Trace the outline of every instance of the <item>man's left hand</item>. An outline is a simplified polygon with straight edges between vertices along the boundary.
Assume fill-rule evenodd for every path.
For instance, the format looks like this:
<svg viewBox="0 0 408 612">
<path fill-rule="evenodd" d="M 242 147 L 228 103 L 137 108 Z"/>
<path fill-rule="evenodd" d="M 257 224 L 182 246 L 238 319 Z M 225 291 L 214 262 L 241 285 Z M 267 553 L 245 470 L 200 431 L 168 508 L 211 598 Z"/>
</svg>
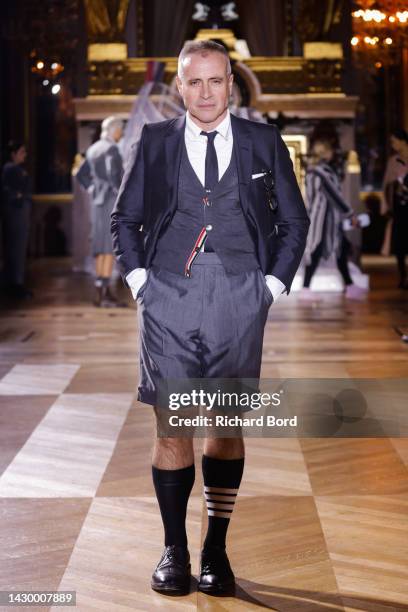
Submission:
<svg viewBox="0 0 408 612">
<path fill-rule="evenodd" d="M 285 289 L 285 285 L 276 277 L 272 275 L 266 275 L 265 278 L 268 287 L 273 297 L 273 304 L 277 301 L 282 294 Z"/>
</svg>

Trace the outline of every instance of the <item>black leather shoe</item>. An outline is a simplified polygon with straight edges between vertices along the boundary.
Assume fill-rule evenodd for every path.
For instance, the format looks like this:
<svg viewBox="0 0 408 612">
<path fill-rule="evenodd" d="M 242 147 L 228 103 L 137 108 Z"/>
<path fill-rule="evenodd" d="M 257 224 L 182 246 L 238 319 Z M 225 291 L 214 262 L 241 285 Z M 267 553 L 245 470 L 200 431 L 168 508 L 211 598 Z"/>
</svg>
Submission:
<svg viewBox="0 0 408 612">
<path fill-rule="evenodd" d="M 103 308 L 122 308 L 128 306 L 125 304 L 120 302 L 113 296 L 108 287 L 102 287 L 102 291 L 99 306 Z"/>
<path fill-rule="evenodd" d="M 186 547 L 175 545 L 165 546 L 163 554 L 152 576 L 151 585 L 153 590 L 166 594 L 188 594 L 190 587 L 191 571 L 190 556 Z"/>
<path fill-rule="evenodd" d="M 221 547 L 212 546 L 203 549 L 201 555 L 200 575 L 198 589 L 204 593 L 217 594 L 226 594 L 233 593 L 235 588 L 235 578 L 230 565 L 225 549 Z"/>
</svg>

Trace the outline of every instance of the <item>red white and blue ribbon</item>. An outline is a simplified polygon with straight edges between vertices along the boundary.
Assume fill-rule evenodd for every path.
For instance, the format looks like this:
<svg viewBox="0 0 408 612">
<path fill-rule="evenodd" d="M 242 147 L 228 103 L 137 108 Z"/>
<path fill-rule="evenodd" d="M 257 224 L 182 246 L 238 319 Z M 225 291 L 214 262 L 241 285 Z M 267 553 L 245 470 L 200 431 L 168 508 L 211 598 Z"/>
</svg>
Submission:
<svg viewBox="0 0 408 612">
<path fill-rule="evenodd" d="M 204 226 L 200 232 L 200 233 L 188 258 L 185 266 L 184 275 L 191 278 L 191 267 L 194 261 L 198 255 L 207 237 L 207 232 Z"/>
</svg>

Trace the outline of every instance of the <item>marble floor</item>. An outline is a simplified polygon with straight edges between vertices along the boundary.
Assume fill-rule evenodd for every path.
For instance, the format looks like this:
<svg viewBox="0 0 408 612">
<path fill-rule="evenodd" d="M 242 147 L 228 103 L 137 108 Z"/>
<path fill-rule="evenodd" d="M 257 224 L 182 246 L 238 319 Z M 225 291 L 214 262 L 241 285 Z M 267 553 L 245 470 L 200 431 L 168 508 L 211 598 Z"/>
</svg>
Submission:
<svg viewBox="0 0 408 612">
<path fill-rule="evenodd" d="M 97 309 L 92 306 L 92 281 L 88 275 L 71 273 L 69 258 L 33 261 L 29 274 L 35 294 L 33 300 L 18 304 L 2 299 L 0 305 L 0 590 L 76 590 L 76 610 L 106 612 L 169 610 L 232 611 L 269 609 L 281 612 L 367 611 L 372 612 L 408 611 L 408 437 L 353 437 L 247 438 L 245 474 L 231 522 L 228 548 L 238 585 L 235 597 L 216 598 L 198 593 L 194 585 L 189 596 L 168 598 L 150 590 L 149 579 L 162 550 L 162 527 L 150 475 L 151 440 L 154 428 L 151 407 L 136 401 L 138 344 L 136 305 L 120 282 L 116 290 L 128 303 L 128 309 Z M 408 346 L 396 335 L 395 327 L 408 331 L 408 293 L 396 289 L 396 274 L 393 261 L 366 257 L 363 268 L 370 276 L 371 290 L 365 302 L 346 302 L 341 293 L 321 294 L 321 302 L 301 303 L 295 291 L 271 307 L 265 333 L 262 378 L 354 379 L 365 378 L 386 381 L 408 378 Z M 202 440 L 196 440 L 196 480 L 188 508 L 188 531 L 193 573 L 197 576 L 200 545 L 207 526 L 200 470 Z M 67 609 L 56 605 L 35 610 Z"/>
</svg>

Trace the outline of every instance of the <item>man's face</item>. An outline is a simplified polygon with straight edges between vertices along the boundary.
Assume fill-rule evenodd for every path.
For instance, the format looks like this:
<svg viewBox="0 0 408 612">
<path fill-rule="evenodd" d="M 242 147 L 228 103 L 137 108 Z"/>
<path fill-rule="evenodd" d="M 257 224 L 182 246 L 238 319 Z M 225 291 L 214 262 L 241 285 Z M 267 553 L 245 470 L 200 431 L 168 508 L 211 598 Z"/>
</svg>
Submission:
<svg viewBox="0 0 408 612">
<path fill-rule="evenodd" d="M 123 133 L 123 130 L 121 126 L 117 126 L 114 131 L 112 135 L 115 142 L 119 142 L 122 137 Z"/>
<path fill-rule="evenodd" d="M 396 153 L 400 153 L 400 152 L 403 147 L 403 145 L 404 141 L 397 138 L 396 136 L 392 135 L 391 135 L 390 139 L 390 143 L 392 148 Z"/>
<path fill-rule="evenodd" d="M 12 153 L 11 157 L 13 162 L 17 164 L 23 164 L 25 161 L 27 154 L 27 152 L 25 147 L 23 144 L 16 152 Z"/>
<path fill-rule="evenodd" d="M 326 142 L 316 141 L 313 147 L 312 153 L 316 161 L 325 161 L 329 162 L 333 156 L 333 151 L 330 146 Z"/>
<path fill-rule="evenodd" d="M 215 52 L 192 53 L 183 60 L 183 71 L 181 77 L 177 76 L 176 81 L 179 92 L 183 99 L 186 108 L 199 126 L 206 131 L 210 131 L 216 127 L 226 115 L 229 100 L 232 90 L 233 75 L 227 75 L 227 63 L 225 58 L 221 53 Z"/>
</svg>

